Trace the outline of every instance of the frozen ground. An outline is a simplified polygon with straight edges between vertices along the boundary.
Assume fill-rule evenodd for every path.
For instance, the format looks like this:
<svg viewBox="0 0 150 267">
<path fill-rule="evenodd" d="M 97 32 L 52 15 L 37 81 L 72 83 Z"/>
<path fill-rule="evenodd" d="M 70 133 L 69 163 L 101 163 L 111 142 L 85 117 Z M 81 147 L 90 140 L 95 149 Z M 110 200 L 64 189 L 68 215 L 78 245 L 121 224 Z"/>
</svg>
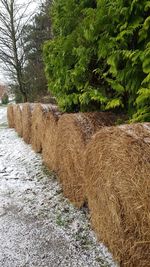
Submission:
<svg viewBox="0 0 150 267">
<path fill-rule="evenodd" d="M 81 267 L 116 266 L 107 250 L 102 244 L 98 244 L 94 235 L 90 228 L 87 212 L 83 210 L 80 211 L 76 209 L 63 197 L 61 189 L 54 175 L 46 170 L 42 164 L 41 156 L 34 153 L 30 146 L 26 145 L 17 135 L 15 131 L 7 128 L 6 119 L 6 108 L 0 108 L 0 267 L 7 267 Z"/>
</svg>

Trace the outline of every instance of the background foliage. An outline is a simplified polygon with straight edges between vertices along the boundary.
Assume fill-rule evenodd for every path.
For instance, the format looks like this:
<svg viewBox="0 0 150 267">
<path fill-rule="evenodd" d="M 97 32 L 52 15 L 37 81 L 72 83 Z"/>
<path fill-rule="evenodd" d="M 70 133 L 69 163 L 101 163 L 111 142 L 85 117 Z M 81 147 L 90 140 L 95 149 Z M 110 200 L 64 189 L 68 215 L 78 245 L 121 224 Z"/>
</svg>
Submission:
<svg viewBox="0 0 150 267">
<path fill-rule="evenodd" d="M 43 62 L 42 51 L 43 43 L 47 40 L 51 39 L 51 21 L 49 15 L 49 9 L 51 2 L 51 0 L 45 0 L 41 6 L 40 5 L 39 11 L 34 17 L 32 23 L 28 24 L 24 30 L 24 37 L 25 55 L 27 63 L 23 71 L 23 77 L 25 85 L 28 98 L 28 101 L 33 102 L 31 101 L 39 100 L 42 96 L 47 94 L 47 83 L 44 71 L 44 66 Z"/>
<path fill-rule="evenodd" d="M 42 52 L 43 50 L 43 45 L 46 40 L 50 40 L 52 38 L 51 33 L 51 20 L 49 14 L 49 8 L 51 4 L 51 0 L 44 0 L 39 7 L 37 12 L 32 16 L 32 20 L 29 19 L 25 25 L 23 25 L 21 32 L 21 45 L 23 56 L 23 61 L 21 65 L 21 81 L 23 89 L 25 93 L 26 98 L 24 100 L 24 96 L 19 88 L 18 84 L 15 79 L 10 77 L 10 84 L 11 92 L 15 95 L 15 99 L 17 103 L 27 101 L 33 102 L 37 101 L 41 101 L 43 97 L 48 95 L 48 90 L 46 76 L 45 78 L 44 65 Z"/>
<path fill-rule="evenodd" d="M 128 114 L 129 118 L 135 121 L 150 121 L 150 1 L 130 0 L 72 0 L 68 1 L 64 0 L 55 0 L 52 5 L 51 12 L 53 31 L 53 39 L 45 43 L 44 52 L 45 69 L 49 88 L 56 97 L 59 105 L 62 109 L 67 111 L 88 110 L 112 110 Z"/>
</svg>

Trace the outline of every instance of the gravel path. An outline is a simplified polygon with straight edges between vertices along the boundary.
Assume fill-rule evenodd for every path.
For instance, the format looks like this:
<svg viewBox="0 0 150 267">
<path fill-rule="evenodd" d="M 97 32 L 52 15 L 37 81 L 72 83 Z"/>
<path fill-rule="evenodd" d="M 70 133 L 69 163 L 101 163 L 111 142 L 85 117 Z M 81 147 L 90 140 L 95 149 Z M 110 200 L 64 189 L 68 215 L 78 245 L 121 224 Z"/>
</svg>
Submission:
<svg viewBox="0 0 150 267">
<path fill-rule="evenodd" d="M 41 156 L 34 153 L 29 145 L 26 145 L 17 135 L 15 131 L 7 128 L 6 117 L 6 108 L 0 108 L 0 266 L 5 267 L 73 267 L 78 267 L 116 266 L 106 248 L 101 244 L 97 243 L 94 233 L 90 228 L 87 211 L 85 210 L 77 210 L 63 197 L 61 188 L 54 175 L 47 170 L 42 164 Z"/>
</svg>

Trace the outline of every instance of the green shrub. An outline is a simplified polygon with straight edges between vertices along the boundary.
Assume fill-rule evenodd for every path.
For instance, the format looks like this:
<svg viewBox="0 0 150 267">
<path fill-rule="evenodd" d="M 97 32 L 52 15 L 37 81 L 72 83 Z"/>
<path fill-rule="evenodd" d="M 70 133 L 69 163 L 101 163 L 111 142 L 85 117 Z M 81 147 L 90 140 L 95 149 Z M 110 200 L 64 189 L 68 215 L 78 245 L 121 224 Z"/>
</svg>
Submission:
<svg viewBox="0 0 150 267">
<path fill-rule="evenodd" d="M 1 99 L 3 105 L 7 105 L 9 101 L 9 98 L 6 92 L 2 97 L 2 101 Z"/>
<path fill-rule="evenodd" d="M 44 54 L 45 70 L 48 82 L 49 88 L 56 97 L 59 105 L 62 109 L 67 111 L 82 110 L 112 110 L 126 113 L 133 121 L 146 121 L 150 119 L 150 20 L 150 1 L 130 0 L 70 0 L 69 3 L 65 0 L 55 0 L 53 3 L 51 13 L 52 18 L 54 39 L 45 43 L 44 48 Z"/>
</svg>

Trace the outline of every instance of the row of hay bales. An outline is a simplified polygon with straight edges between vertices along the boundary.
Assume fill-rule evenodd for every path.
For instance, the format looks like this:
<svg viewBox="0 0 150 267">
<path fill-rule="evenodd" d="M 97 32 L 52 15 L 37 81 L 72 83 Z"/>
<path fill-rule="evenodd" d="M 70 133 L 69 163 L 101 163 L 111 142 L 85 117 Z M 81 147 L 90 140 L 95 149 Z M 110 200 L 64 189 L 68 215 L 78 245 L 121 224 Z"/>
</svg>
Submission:
<svg viewBox="0 0 150 267">
<path fill-rule="evenodd" d="M 8 110 L 8 122 L 10 127 L 15 128 L 19 135 L 23 137 L 26 143 L 30 143 L 36 152 L 42 152 L 44 162 L 49 168 L 57 173 L 63 189 L 64 195 L 70 199 L 76 206 L 81 207 L 86 201 L 89 207 L 92 226 L 97 233 L 99 239 L 105 243 L 121 266 L 132 267 L 150 267 L 150 123 L 115 126 L 114 127 L 117 117 L 110 113 L 97 112 L 91 113 L 61 114 L 56 106 L 52 105 L 32 104 L 27 103 L 22 105 L 9 105 Z"/>
</svg>

